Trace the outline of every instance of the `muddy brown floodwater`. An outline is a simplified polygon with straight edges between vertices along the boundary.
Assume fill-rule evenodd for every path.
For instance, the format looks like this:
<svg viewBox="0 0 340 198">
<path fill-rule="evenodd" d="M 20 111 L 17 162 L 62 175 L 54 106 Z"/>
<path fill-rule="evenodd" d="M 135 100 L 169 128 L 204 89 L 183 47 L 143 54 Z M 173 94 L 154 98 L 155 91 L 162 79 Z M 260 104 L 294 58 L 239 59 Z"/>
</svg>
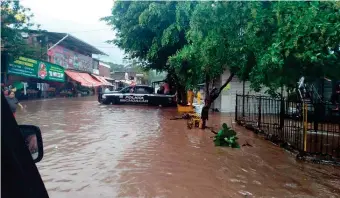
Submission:
<svg viewBox="0 0 340 198">
<path fill-rule="evenodd" d="M 54 99 L 43 101 L 33 101 L 23 102 L 27 106 L 26 110 L 17 112 L 17 119 L 20 124 L 33 124 L 41 127 L 44 144 L 45 154 L 43 160 L 37 164 L 50 196 L 54 198 L 67 198 L 152 197 L 192 197 L 196 198 L 251 197 L 340 197 L 340 168 L 331 166 L 319 165 L 297 162 L 293 156 L 269 142 L 256 137 L 253 133 L 235 125 L 232 121 L 232 116 L 216 114 L 212 115 L 208 124 L 213 127 L 225 122 L 234 125 L 239 137 L 240 144 L 247 142 L 254 146 L 237 149 L 214 147 L 212 140 L 213 133 L 197 129 L 187 130 L 185 120 L 168 120 L 176 114 L 176 109 L 138 106 L 107 106 L 99 105 L 94 98 L 82 98 L 80 99 Z"/>
</svg>

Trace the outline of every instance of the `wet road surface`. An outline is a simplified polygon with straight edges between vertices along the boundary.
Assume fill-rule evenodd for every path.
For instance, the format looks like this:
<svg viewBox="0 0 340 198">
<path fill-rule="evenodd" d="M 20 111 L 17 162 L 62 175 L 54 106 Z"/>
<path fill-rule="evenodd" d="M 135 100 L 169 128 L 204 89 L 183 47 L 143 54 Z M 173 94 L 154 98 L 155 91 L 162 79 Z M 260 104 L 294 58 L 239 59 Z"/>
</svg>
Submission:
<svg viewBox="0 0 340 198">
<path fill-rule="evenodd" d="M 37 164 L 51 198 L 78 197 L 84 198 L 139 197 L 193 197 L 198 198 L 221 197 L 340 197 L 340 168 L 336 167 L 298 162 L 288 153 L 269 142 L 256 137 L 253 133 L 233 124 L 238 134 L 241 146 L 246 141 L 253 146 L 237 149 L 214 147 L 212 140 L 213 133 L 197 129 L 187 130 L 185 120 L 168 120 L 176 114 L 176 109 L 136 106 L 103 106 L 98 104 L 93 97 L 79 99 L 54 99 L 43 101 L 32 101 L 24 102 L 27 107 L 25 111 L 18 111 L 17 116 L 18 124 L 33 124 L 41 127 L 44 144 L 45 154 L 43 160 Z M 214 114 L 207 125 L 216 126 L 224 122 L 232 125 L 233 116 Z"/>
</svg>

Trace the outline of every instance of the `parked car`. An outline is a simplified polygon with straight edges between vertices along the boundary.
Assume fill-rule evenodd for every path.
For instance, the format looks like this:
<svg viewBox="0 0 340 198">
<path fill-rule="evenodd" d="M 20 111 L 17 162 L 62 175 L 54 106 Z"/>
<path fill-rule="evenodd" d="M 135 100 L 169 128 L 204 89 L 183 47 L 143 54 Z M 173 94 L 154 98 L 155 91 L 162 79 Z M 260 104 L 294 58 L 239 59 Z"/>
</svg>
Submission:
<svg viewBox="0 0 340 198">
<path fill-rule="evenodd" d="M 131 86 L 121 89 L 123 90 L 118 91 L 114 91 L 107 93 L 103 93 L 100 101 L 99 102 L 103 104 L 134 104 L 153 105 L 172 106 L 176 106 L 175 95 L 155 94 L 153 88 L 149 86 L 145 85 L 139 85 L 135 86 Z"/>
</svg>

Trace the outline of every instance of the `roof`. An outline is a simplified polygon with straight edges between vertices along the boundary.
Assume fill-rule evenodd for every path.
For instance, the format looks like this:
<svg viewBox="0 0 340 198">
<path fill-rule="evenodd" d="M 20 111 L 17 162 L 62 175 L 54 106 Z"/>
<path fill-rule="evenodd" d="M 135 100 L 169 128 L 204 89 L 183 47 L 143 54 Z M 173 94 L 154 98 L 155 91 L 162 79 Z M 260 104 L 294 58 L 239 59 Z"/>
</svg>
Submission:
<svg viewBox="0 0 340 198">
<path fill-rule="evenodd" d="M 108 55 L 106 54 L 100 50 L 89 44 L 84 41 L 81 40 L 70 34 L 66 33 L 53 32 L 43 31 L 42 34 L 44 34 L 48 36 L 48 39 L 54 41 L 55 43 L 59 41 L 67 35 L 70 35 L 60 43 L 62 45 L 69 49 L 78 49 L 78 51 L 83 51 L 89 54 L 95 54 Z M 36 32 L 38 31 L 31 30 L 31 32 Z"/>
<path fill-rule="evenodd" d="M 69 35 L 66 39 L 61 42 L 65 47 L 70 48 L 75 47 L 84 51 L 86 51 L 92 54 L 95 54 L 108 55 L 106 54 L 100 50 L 89 44 L 69 34 L 68 35 Z M 66 33 L 48 32 L 47 33 L 49 37 L 49 38 L 58 40 L 55 42 L 57 42 L 61 39 L 67 35 L 68 34 Z"/>
<path fill-rule="evenodd" d="M 111 68 L 110 65 L 106 64 L 102 62 L 99 62 L 99 65 L 102 66 L 109 68 Z"/>
</svg>

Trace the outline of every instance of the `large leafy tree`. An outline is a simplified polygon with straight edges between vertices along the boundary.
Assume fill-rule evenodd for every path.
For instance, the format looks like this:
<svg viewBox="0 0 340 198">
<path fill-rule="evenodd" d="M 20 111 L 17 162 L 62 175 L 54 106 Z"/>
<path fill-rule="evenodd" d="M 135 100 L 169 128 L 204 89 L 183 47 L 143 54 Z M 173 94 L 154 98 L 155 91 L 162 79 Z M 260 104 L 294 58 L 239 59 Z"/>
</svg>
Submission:
<svg viewBox="0 0 340 198">
<path fill-rule="evenodd" d="M 158 71 L 164 71 L 168 73 L 168 79 L 170 83 L 176 85 L 179 95 L 185 98 L 184 95 L 185 90 L 183 85 L 183 81 L 180 80 L 175 70 L 168 62 L 168 58 L 173 55 L 187 44 L 187 40 L 185 36 L 186 31 L 189 27 L 189 20 L 191 16 L 191 12 L 194 8 L 197 2 L 182 2 L 168 1 L 146 2 L 135 2 L 117 1 L 114 5 L 111 16 L 101 18 L 116 31 L 116 39 L 108 42 L 115 44 L 126 52 L 130 59 L 139 59 L 145 69 L 154 69 Z"/>
<path fill-rule="evenodd" d="M 253 88 L 258 89 L 262 86 L 269 87 L 272 91 L 282 86 L 295 87 L 298 77 L 305 76 L 310 79 L 316 79 L 324 76 L 332 78 L 339 78 L 340 74 L 339 60 L 340 28 L 340 6 L 339 2 L 262 2 L 261 6 L 252 7 L 252 17 L 251 22 L 248 27 L 246 40 L 256 58 L 256 67 L 251 71 L 250 78 Z"/>
<path fill-rule="evenodd" d="M 274 93 L 281 86 L 294 87 L 299 77 L 303 75 L 309 78 L 318 78 L 323 76 L 337 78 L 340 72 L 339 66 L 340 16 L 339 2 L 305 2 L 300 2 L 116 2 L 111 16 L 103 19 L 117 30 L 117 38 L 113 42 L 123 49 L 133 58 L 145 59 L 147 67 L 160 70 L 165 70 L 176 74 L 178 82 L 184 84 L 189 88 L 203 81 L 208 82 L 222 74 L 225 69 L 229 69 L 231 74 L 227 81 L 217 90 L 217 96 L 236 74 L 241 80 L 249 80 L 256 91 L 265 86 Z"/>
<path fill-rule="evenodd" d="M 245 71 L 251 69 L 256 61 L 249 61 L 253 58 L 246 45 L 244 37 L 250 16 L 248 13 L 250 9 L 256 2 L 252 3 L 246 2 L 201 2 L 196 8 L 191 17 L 190 24 L 190 28 L 187 33 L 189 44 L 187 45 L 175 55 L 170 58 L 170 62 L 175 66 L 183 79 L 186 79 L 187 86 L 193 86 L 200 82 L 205 81 L 208 89 L 208 82 L 218 77 L 228 68 L 231 72 L 229 78 L 216 90 L 213 97 L 209 98 L 209 91 L 207 88 L 207 107 L 209 108 L 214 99 L 216 99 L 223 89 L 233 78 L 236 74 L 242 78 L 248 78 Z"/>
<path fill-rule="evenodd" d="M 116 31 L 116 39 L 108 42 L 115 44 L 126 52 L 130 58 L 136 58 L 148 62 L 144 66 L 152 69 L 165 70 L 171 70 L 167 63 L 168 57 L 174 54 L 187 43 L 185 36 L 185 30 L 188 26 L 188 21 L 183 18 L 187 16 L 180 8 L 178 5 L 185 4 L 189 7 L 195 3 L 177 2 L 171 2 L 167 1 L 161 2 L 135 2 L 117 1 L 114 5 L 111 16 L 101 18 Z"/>
<path fill-rule="evenodd" d="M 1 51 L 2 55 L 8 55 L 12 57 L 23 56 L 34 57 L 37 55 L 38 49 L 34 47 L 28 45 L 23 35 L 28 33 L 28 31 L 35 28 L 39 28 L 39 26 L 36 27 L 32 22 L 31 24 L 31 19 L 34 15 L 29 11 L 31 10 L 20 5 L 19 1 L 8 1 L 1 1 Z"/>
</svg>

